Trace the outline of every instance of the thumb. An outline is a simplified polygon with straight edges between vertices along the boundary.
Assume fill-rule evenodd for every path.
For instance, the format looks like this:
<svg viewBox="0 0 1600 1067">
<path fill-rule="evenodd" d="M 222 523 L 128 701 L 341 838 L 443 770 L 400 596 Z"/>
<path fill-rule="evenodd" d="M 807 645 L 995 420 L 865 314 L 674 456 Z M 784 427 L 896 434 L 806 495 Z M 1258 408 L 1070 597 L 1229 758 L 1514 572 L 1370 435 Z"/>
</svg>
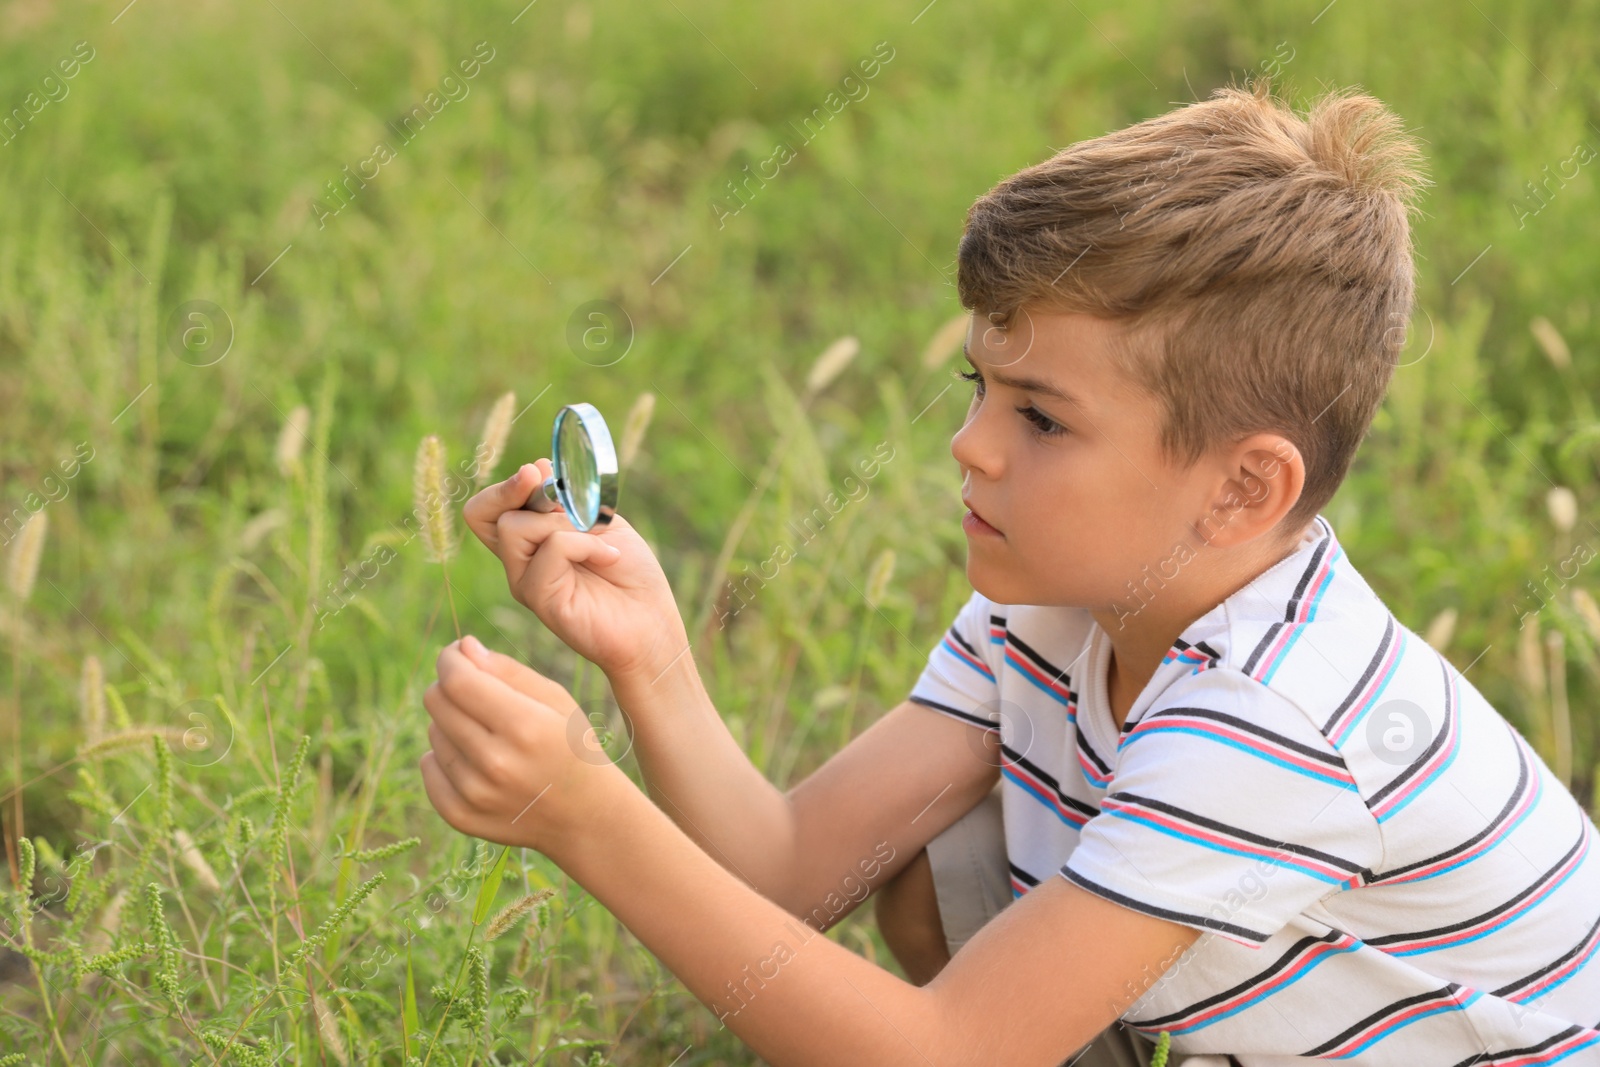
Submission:
<svg viewBox="0 0 1600 1067">
<path fill-rule="evenodd" d="M 468 635 L 459 640 L 462 653 L 476 666 L 524 695 L 554 708 L 564 710 L 572 701 L 565 688 L 555 681 L 543 675 L 510 656 L 488 649 L 474 636 Z"/>
</svg>

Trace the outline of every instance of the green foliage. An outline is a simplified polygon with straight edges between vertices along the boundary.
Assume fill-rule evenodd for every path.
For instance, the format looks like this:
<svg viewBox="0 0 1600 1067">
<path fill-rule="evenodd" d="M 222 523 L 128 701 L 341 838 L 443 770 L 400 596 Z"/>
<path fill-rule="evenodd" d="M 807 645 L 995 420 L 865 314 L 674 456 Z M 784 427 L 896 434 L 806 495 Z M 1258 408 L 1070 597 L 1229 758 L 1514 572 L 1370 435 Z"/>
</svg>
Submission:
<svg viewBox="0 0 1600 1067">
<path fill-rule="evenodd" d="M 1157 1041 L 1151 1055 L 1149 1067 L 1166 1067 L 1167 1060 L 1170 1052 L 1170 1033 L 1164 1030 L 1159 1033 Z"/>
</svg>

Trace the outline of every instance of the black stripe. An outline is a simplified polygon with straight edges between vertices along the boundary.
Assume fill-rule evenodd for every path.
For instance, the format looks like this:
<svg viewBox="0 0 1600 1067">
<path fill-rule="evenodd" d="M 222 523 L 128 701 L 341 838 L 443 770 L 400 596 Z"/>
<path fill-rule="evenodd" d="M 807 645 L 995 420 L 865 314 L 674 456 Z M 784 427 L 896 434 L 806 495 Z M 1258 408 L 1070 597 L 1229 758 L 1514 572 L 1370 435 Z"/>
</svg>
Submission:
<svg viewBox="0 0 1600 1067">
<path fill-rule="evenodd" d="M 1112 773 L 1110 766 L 1095 752 L 1085 736 L 1081 723 L 1074 725 L 1077 738 L 1077 746 L 1080 752 L 1093 764 L 1098 768 L 1103 775 L 1109 778 Z"/>
<path fill-rule="evenodd" d="M 1031 887 L 1037 886 L 1040 880 L 1013 863 L 1009 863 L 1009 868 L 1010 874 L 1018 880 Z"/>
<path fill-rule="evenodd" d="M 1324 557 L 1330 553 L 1332 545 L 1332 538 L 1325 535 L 1316 545 L 1311 558 L 1285 608 L 1284 622 L 1293 623 L 1299 606 Z"/>
<path fill-rule="evenodd" d="M 1450 925 L 1422 931 L 1379 936 L 1366 939 L 1368 944 L 1378 946 L 1425 939 L 1466 929 L 1486 921 L 1514 907 L 1523 899 L 1533 894 L 1547 882 L 1574 856 L 1585 842 L 1585 828 L 1581 825 L 1578 840 L 1549 868 L 1538 876 L 1529 886 L 1501 904 L 1481 914 Z M 1579 809 L 1580 824 L 1586 820 L 1586 815 Z"/>
<path fill-rule="evenodd" d="M 1293 594 L 1286 604 L 1283 622 L 1273 624 L 1252 652 L 1241 670 L 1246 674 L 1252 674 L 1257 663 L 1270 647 L 1283 624 L 1293 622 L 1297 605 L 1316 572 L 1321 560 L 1331 545 L 1331 536 L 1325 534 L 1317 544 L 1307 566 L 1302 573 L 1297 583 Z"/>
<path fill-rule="evenodd" d="M 913 695 L 908 697 L 910 701 L 937 711 L 949 714 L 972 724 L 991 729 L 999 729 L 999 724 L 961 710 L 932 700 L 921 696 Z"/>
<path fill-rule="evenodd" d="M 1040 767 L 1030 761 L 1021 753 L 1002 743 L 1001 748 L 1003 755 L 1013 763 L 1020 767 L 1049 787 L 1056 797 L 1066 805 L 1090 818 L 1099 814 L 1099 808 L 1067 795 L 1062 791 L 1058 780 Z"/>
<path fill-rule="evenodd" d="M 1357 1034 L 1408 1008 L 1430 1001 L 1443 999 L 1456 1004 L 1454 992 L 1462 987 L 1457 983 L 1451 982 L 1439 989 L 1410 996 L 1393 1002 L 1368 1015 L 1322 1044 L 1299 1054 L 1303 1057 L 1316 1057 L 1341 1045 Z"/>
<path fill-rule="evenodd" d="M 1066 670 L 1059 668 L 1014 634 L 1008 631 L 1007 638 L 1009 647 L 1014 648 L 1042 671 L 1051 676 L 1052 681 L 1061 680 L 1067 688 L 1069 705 L 1077 705 L 1079 694 L 1072 684 L 1071 676 Z M 1112 768 L 1094 749 L 1087 739 L 1082 726 L 1078 724 L 1076 730 L 1077 747 L 1092 765 L 1105 777 L 1111 777 Z M 1082 657 L 1085 652 L 1080 652 L 1073 662 Z"/>
<path fill-rule="evenodd" d="M 1391 641 L 1395 639 L 1395 629 L 1396 621 L 1393 615 L 1389 613 L 1384 633 L 1376 651 L 1359 679 L 1321 728 L 1321 732 L 1326 736 L 1331 733 L 1335 725 L 1344 715 L 1377 672 L 1384 659 Z"/>
<path fill-rule="evenodd" d="M 1168 813 L 1184 819 L 1260 845 L 1318 859 L 1366 878 L 1370 872 L 1364 867 L 1351 861 L 1311 847 L 1272 839 L 1186 810 L 1168 803 L 1122 791 L 1108 794 L 1107 799 L 1130 801 L 1139 805 Z"/>
<path fill-rule="evenodd" d="M 1076 700 L 1077 693 L 1073 686 L 1070 673 L 1064 669 L 1057 667 L 1024 641 L 1008 631 L 1007 640 L 1009 647 L 1016 649 L 1042 671 L 1050 676 L 1052 681 L 1061 680 L 1070 692 L 1070 699 Z M 1078 658 L 1083 657 L 1081 651 Z"/>
<path fill-rule="evenodd" d="M 1374 792 L 1366 801 L 1369 808 L 1373 807 L 1388 794 L 1413 778 L 1423 769 L 1429 759 L 1440 750 L 1459 727 L 1456 710 L 1451 699 L 1452 687 L 1448 663 L 1435 652 L 1436 657 L 1440 664 L 1444 682 L 1444 710 L 1441 728 L 1424 751 L 1389 782 Z"/>
<path fill-rule="evenodd" d="M 1517 1058 L 1546 1050 L 1568 1039 L 1581 1032 L 1583 1028 L 1575 1024 L 1534 1045 L 1501 1050 L 1489 1056 L 1488 1052 L 1471 1055 L 1451 1067 L 1472 1067 L 1476 1065 L 1487 1067 L 1500 1063 L 1504 1060 Z M 1589 1029 L 1600 1029 L 1600 1022 L 1596 1026 Z"/>
<path fill-rule="evenodd" d="M 1492 991 L 1492 996 L 1505 997 L 1516 990 L 1532 983 L 1558 968 L 1581 953 L 1585 946 L 1600 928 L 1600 919 L 1597 919 L 1573 947 L 1556 959 L 1538 970 L 1497 989 Z"/>
<path fill-rule="evenodd" d="M 1234 715 L 1210 709 L 1190 707 L 1172 707 L 1143 718 L 1140 723 L 1152 722 L 1170 715 L 1175 716 L 1180 715 L 1203 718 L 1221 722 L 1255 735 L 1341 770 L 1348 770 L 1344 759 L 1337 754 L 1314 748 L 1274 732 Z"/>
<path fill-rule="evenodd" d="M 1319 937 L 1307 936 L 1298 941 L 1269 966 L 1236 985 L 1165 1015 L 1145 1019 L 1127 1020 L 1141 1027 L 1172 1030 L 1187 1023 L 1191 1017 L 1214 1005 L 1222 1003 L 1249 992 L 1269 981 L 1278 974 L 1296 963 L 1318 945 L 1334 943 L 1345 935 L 1339 930 L 1330 928 L 1328 933 Z"/>
<path fill-rule="evenodd" d="M 1271 936 L 1207 916 L 1195 915 L 1162 908 L 1124 895 L 1092 881 L 1063 865 L 1060 871 L 1068 879 L 1086 890 L 1133 909 L 1165 919 L 1232 933 L 1240 937 L 1264 944 Z"/>
<path fill-rule="evenodd" d="M 1243 674 L 1252 675 L 1256 664 L 1275 640 L 1278 632 L 1283 626 L 1283 622 L 1274 622 L 1270 626 L 1241 669 Z"/>
<path fill-rule="evenodd" d="M 1451 857 L 1467 850 L 1492 834 L 1510 818 L 1512 812 L 1522 800 L 1526 791 L 1533 781 L 1523 748 L 1512 739 L 1519 763 L 1519 778 L 1509 798 L 1491 822 L 1485 828 L 1456 846 L 1418 861 L 1373 875 L 1371 883 L 1378 884 Z M 1514 728 L 1502 717 L 1500 721 L 1509 733 Z"/>
<path fill-rule="evenodd" d="M 978 652 L 956 628 L 953 624 L 947 631 L 948 636 L 972 656 L 985 664 L 985 667 L 989 666 L 987 659 Z"/>
</svg>

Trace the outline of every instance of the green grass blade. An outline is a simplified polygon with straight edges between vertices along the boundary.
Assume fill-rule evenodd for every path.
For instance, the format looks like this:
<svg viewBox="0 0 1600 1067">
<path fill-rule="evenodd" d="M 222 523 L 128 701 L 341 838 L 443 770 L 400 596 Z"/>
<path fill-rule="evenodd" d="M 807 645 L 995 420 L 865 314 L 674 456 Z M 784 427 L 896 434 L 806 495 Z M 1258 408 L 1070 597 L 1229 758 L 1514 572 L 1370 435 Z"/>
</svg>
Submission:
<svg viewBox="0 0 1600 1067">
<path fill-rule="evenodd" d="M 504 873 L 504 869 L 510 850 L 510 846 L 505 846 L 495 864 L 489 872 L 481 886 L 472 916 L 473 926 L 481 925 L 491 909 Z"/>
</svg>

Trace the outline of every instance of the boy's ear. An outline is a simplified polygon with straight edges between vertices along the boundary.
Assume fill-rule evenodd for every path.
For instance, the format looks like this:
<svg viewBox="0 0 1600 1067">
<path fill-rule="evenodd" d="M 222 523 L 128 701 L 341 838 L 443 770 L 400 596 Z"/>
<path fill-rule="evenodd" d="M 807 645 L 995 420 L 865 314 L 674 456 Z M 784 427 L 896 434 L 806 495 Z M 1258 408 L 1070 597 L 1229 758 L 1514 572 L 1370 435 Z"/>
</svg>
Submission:
<svg viewBox="0 0 1600 1067">
<path fill-rule="evenodd" d="M 1196 524 L 1205 542 L 1220 547 L 1240 545 L 1273 532 L 1300 497 L 1305 483 L 1305 464 L 1298 447 L 1282 435 L 1261 431 L 1237 442 L 1223 454 L 1222 477 L 1208 511 Z"/>
</svg>

